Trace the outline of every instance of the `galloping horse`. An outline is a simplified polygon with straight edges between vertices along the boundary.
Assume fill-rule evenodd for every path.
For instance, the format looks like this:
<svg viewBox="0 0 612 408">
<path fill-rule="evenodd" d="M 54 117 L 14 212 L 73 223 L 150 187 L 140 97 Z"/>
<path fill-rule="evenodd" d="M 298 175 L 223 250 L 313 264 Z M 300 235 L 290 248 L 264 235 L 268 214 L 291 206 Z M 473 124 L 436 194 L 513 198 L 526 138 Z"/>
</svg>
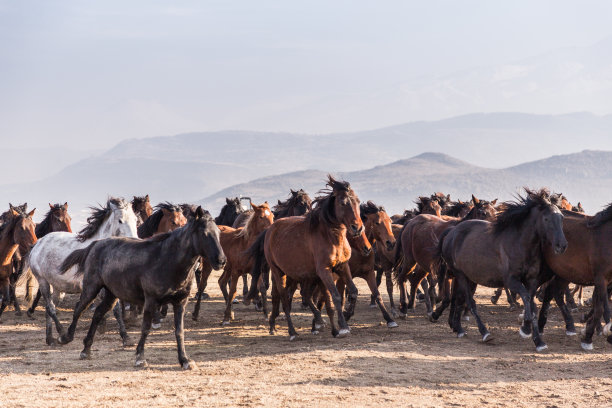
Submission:
<svg viewBox="0 0 612 408">
<path fill-rule="evenodd" d="M 87 246 L 94 241 L 113 236 L 120 236 L 137 237 L 136 224 L 136 217 L 129 203 L 120 198 L 109 198 L 105 206 L 100 208 L 92 208 L 92 214 L 87 220 L 88 224 L 77 234 L 66 232 L 52 232 L 40 239 L 25 259 L 39 283 L 39 289 L 46 303 L 46 342 L 50 345 L 56 342 L 52 335 L 52 321 L 54 322 L 60 335 L 64 334 L 63 328 L 56 314 L 55 306 L 51 296 L 51 286 L 56 291 L 68 293 L 80 293 L 82 289 L 82 276 L 76 274 L 76 269 L 66 274 L 60 273 L 60 266 L 64 259 L 73 251 Z M 124 343 L 128 342 L 124 327 L 121 333 Z M 115 315 L 118 316 L 119 311 L 115 310 Z M 28 274 L 24 273 L 21 279 Z"/>
<path fill-rule="evenodd" d="M 437 256 L 441 257 L 447 266 L 449 274 L 454 277 L 449 324 L 460 338 L 466 333 L 461 326 L 460 311 L 466 301 L 475 319 L 484 342 L 490 340 L 490 333 L 480 319 L 473 297 L 474 284 L 490 287 L 507 287 L 521 296 L 525 309 L 523 326 L 519 330 L 520 337 L 527 338 L 531 334 L 537 351 L 547 348 L 540 336 L 537 324 L 533 319 L 535 305 L 533 296 L 543 280 L 541 248 L 549 247 L 555 254 L 562 254 L 569 244 L 563 233 L 563 215 L 556 205 L 552 203 L 547 190 L 543 189 L 537 192 L 526 189 L 527 197 L 519 197 L 517 202 L 507 203 L 504 212 L 498 215 L 495 221 L 470 220 L 460 223 L 444 232 L 440 239 Z"/>
<path fill-rule="evenodd" d="M 612 343 L 610 315 L 610 307 L 608 299 L 607 287 L 612 281 L 612 253 L 610 249 L 610 237 L 612 237 L 612 204 L 592 217 L 570 211 L 564 211 L 563 230 L 569 244 L 566 252 L 558 256 L 548 247 L 543 247 L 544 259 L 547 267 L 555 274 L 557 283 L 546 288 L 539 319 L 539 328 L 543 329 L 546 322 L 547 313 L 550 301 L 554 295 L 558 304 L 563 302 L 563 289 L 570 282 L 580 285 L 594 285 L 593 298 L 593 315 L 587 322 L 581 346 L 584 350 L 593 350 L 592 339 L 596 327 L 599 323 L 602 316 L 605 322 L 604 334 L 608 336 L 607 341 Z M 571 334 L 574 325 L 570 323 L 571 316 L 560 304 L 566 323 L 566 330 Z"/>
<path fill-rule="evenodd" d="M 145 196 L 134 196 L 132 202 L 131 201 L 132 208 L 138 219 L 137 224 L 138 227 L 149 218 L 153 214 L 153 209 L 150 203 L 149 195 L 148 194 Z"/>
<path fill-rule="evenodd" d="M 2 295 L 2 303 L 0 307 L 0 317 L 11 300 L 10 279 L 12 271 L 12 258 L 19 247 L 25 254 L 33 244 L 37 241 L 35 233 L 35 225 L 32 219 L 35 209 L 26 214 L 18 212 L 13 208 L 9 209 L 10 217 L 0 228 L 0 292 Z"/>
<path fill-rule="evenodd" d="M 98 294 L 102 288 L 106 289 L 102 302 L 96 307 L 88 333 L 84 340 L 84 348 L 80 355 L 82 359 L 90 358 L 93 339 L 97 327 L 104 315 L 113 307 L 118 297 L 133 304 L 142 305 L 144 310 L 141 337 L 136 350 L 136 366 L 147 366 L 144 356 L 144 344 L 151 328 L 153 315 L 162 304 L 172 303 L 174 311 L 174 323 L 179 363 L 183 369 L 195 369 L 196 365 L 185 353 L 183 328 L 185 308 L 193 280 L 193 266 L 199 257 L 207 257 L 216 268 L 222 267 L 225 262 L 225 256 L 219 242 L 219 232 L 211 216 L 199 206 L 194 217 L 182 228 L 144 240 L 129 238 L 110 238 L 97 241 L 85 248 L 72 252 L 61 265 L 62 273 L 79 263 L 77 275 L 83 277 L 83 289 L 80 299 L 75 308 L 72 322 L 66 334 L 59 337 L 62 345 L 73 340 L 77 322 L 82 313 Z"/>
<path fill-rule="evenodd" d="M 232 304 L 236 294 L 236 290 L 239 277 L 240 277 L 251 271 L 253 262 L 249 259 L 249 255 L 245 252 L 255 241 L 258 235 L 274 223 L 274 217 L 267 202 L 261 205 L 251 204 L 253 211 L 249 218 L 245 227 L 235 228 L 224 226 L 220 226 L 220 241 L 227 258 L 227 263 L 223 272 L 218 282 L 226 302 L 223 324 L 228 325 L 233 318 Z M 230 286 L 228 294 L 227 288 L 228 282 Z"/>
<path fill-rule="evenodd" d="M 342 298 L 336 287 L 333 274 L 335 273 L 347 284 L 349 295 L 349 310 L 353 310 L 357 297 L 357 289 L 352 280 L 348 264 L 352 252 L 347 237 L 347 232 L 352 236 L 360 236 L 364 230 L 359 208 L 359 199 L 350 187 L 349 182 L 339 181 L 328 175 L 327 185 L 331 190 L 325 190 L 313 201 L 313 210 L 304 216 L 283 218 L 270 226 L 265 233 L 261 234 L 248 251 L 256 260 L 253 267 L 253 281 L 257 280 L 261 274 L 263 261 L 267 261 L 272 273 L 272 297 L 273 309 L 270 315 L 270 332 L 274 334 L 276 317 L 279 313 L 279 302 L 282 302 L 287 319 L 290 341 L 297 335 L 291 319 L 291 300 L 286 284 L 288 278 L 298 282 L 320 279 L 331 297 L 338 315 L 339 331 L 331 319 L 332 335 L 342 337 L 351 333 L 342 311 Z M 253 285 L 247 299 L 253 296 L 255 291 Z"/>
</svg>

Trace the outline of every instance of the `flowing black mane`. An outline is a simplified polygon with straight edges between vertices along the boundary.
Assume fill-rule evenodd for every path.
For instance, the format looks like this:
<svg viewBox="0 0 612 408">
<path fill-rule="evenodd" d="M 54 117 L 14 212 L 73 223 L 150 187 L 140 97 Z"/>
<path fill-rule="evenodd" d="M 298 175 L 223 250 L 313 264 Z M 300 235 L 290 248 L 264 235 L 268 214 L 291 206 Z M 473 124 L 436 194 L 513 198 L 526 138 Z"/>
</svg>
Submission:
<svg viewBox="0 0 612 408">
<path fill-rule="evenodd" d="M 461 212 L 466 208 L 470 208 L 471 204 L 471 201 L 464 202 L 458 201 L 456 202 L 451 202 L 444 210 L 443 214 L 448 216 L 457 217 L 458 217 Z"/>
<path fill-rule="evenodd" d="M 383 206 L 377 206 L 374 202 L 370 201 L 367 201 L 367 202 L 360 205 L 360 212 L 362 220 L 365 220 L 366 215 L 376 214 L 380 212 L 384 212 L 385 210 Z"/>
<path fill-rule="evenodd" d="M 180 208 L 183 214 L 187 220 L 190 220 L 195 217 L 195 214 L 197 207 L 196 205 L 185 203 L 183 203 L 178 205 Z M 207 211 L 204 212 L 208 213 Z"/>
<path fill-rule="evenodd" d="M 302 189 L 296 191 L 291 190 L 291 196 L 286 200 L 282 202 L 279 199 L 277 205 L 273 207 L 273 212 L 276 219 L 286 217 L 288 216 L 291 209 L 302 206 L 306 208 L 306 213 L 312 209 L 312 201 L 306 192 Z"/>
<path fill-rule="evenodd" d="M 543 188 L 538 191 L 533 191 L 529 189 L 525 188 L 526 196 L 524 197 L 519 195 L 517 201 L 503 203 L 507 208 L 497 216 L 496 220 L 492 222 L 493 226 L 493 230 L 495 234 L 499 234 L 513 226 L 520 226 L 528 217 L 531 210 L 535 207 L 547 207 L 554 205 L 551 201 L 550 193 L 547 189 Z"/>
<path fill-rule="evenodd" d="M 62 209 L 63 205 L 58 203 L 56 203 L 46 214 L 43 220 L 37 225 L 35 229 L 35 233 L 38 239 L 39 239 L 52 231 L 52 227 L 51 218 L 54 211 Z"/>
<path fill-rule="evenodd" d="M 612 220 L 612 203 L 610 203 L 601 211 L 597 213 L 586 223 L 589 228 L 594 228 L 602 225 Z"/>
<path fill-rule="evenodd" d="M 77 238 L 80 242 L 83 242 L 95 235 L 103 223 L 112 212 L 111 204 L 121 208 L 127 207 L 127 203 L 121 198 L 116 198 L 112 197 L 108 199 L 105 207 L 90 207 L 92 214 L 87 219 L 87 225 L 78 233 Z"/>
<path fill-rule="evenodd" d="M 335 192 L 339 192 L 343 191 L 351 194 L 352 190 L 349 183 L 345 181 L 337 181 L 330 175 L 326 184 L 328 188 L 320 190 L 317 197 L 312 201 L 313 210 L 306 214 L 306 219 L 312 229 L 317 228 L 322 222 L 336 228 L 340 224 L 336 218 L 334 205 L 335 203 Z"/>
<path fill-rule="evenodd" d="M 172 212 L 182 212 L 181 207 L 168 202 L 164 202 L 159 204 L 154 207 L 155 210 L 151 216 L 137 228 L 137 233 L 139 238 L 149 238 L 155 234 L 164 215 L 163 210 L 166 210 Z"/>
</svg>

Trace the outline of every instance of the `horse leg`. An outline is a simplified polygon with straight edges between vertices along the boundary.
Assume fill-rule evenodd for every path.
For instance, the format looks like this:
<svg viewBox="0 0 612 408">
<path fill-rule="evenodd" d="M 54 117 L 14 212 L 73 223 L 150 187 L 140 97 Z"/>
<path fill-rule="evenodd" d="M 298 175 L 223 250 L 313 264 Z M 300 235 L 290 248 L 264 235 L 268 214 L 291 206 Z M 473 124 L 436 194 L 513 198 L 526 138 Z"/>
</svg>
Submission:
<svg viewBox="0 0 612 408">
<path fill-rule="evenodd" d="M 470 282 L 464 274 L 461 272 L 455 275 L 455 279 L 458 279 L 464 291 L 466 301 L 469 308 L 476 321 L 479 331 L 482 337 L 482 342 L 486 342 L 491 340 L 491 334 L 483 323 L 478 313 L 475 301 L 474 301 L 472 288 L 476 286 L 474 283 Z"/>
<path fill-rule="evenodd" d="M 516 276 L 509 275 L 505 286 L 511 291 L 518 293 L 524 305 L 524 319 L 522 327 L 518 330 L 521 337 L 526 338 L 530 337 L 530 334 L 538 352 L 547 348 L 547 345 L 543 341 L 540 336 L 537 323 L 534 319 L 535 304 L 528 290 Z"/>
<path fill-rule="evenodd" d="M 147 337 L 151 329 L 153 315 L 159 306 L 155 299 L 145 297 L 145 300 L 143 310 L 143 319 L 141 332 L 141 336 L 136 349 L 136 356 L 135 367 L 146 367 L 147 363 L 144 354 L 144 348 Z"/>
<path fill-rule="evenodd" d="M 583 339 L 581 341 L 581 347 L 585 350 L 589 351 L 593 349 L 592 338 L 596 327 L 600 325 L 600 321 L 604 311 L 604 302 L 607 301 L 607 286 L 604 277 L 602 276 L 595 275 L 595 282 L 592 299 L 593 299 L 592 303 L 593 313 L 592 317 L 587 323 Z M 607 331 L 609 331 L 608 327 Z"/>
<path fill-rule="evenodd" d="M 230 281 L 230 287 L 228 296 L 226 300 L 226 307 L 223 320 L 222 325 L 229 325 L 230 321 L 234 319 L 234 314 L 232 311 L 232 306 L 235 296 L 236 298 L 237 285 L 240 275 L 239 271 L 236 273 L 232 273 Z"/>
<path fill-rule="evenodd" d="M 348 294 L 348 308 L 345 312 L 343 309 L 343 305 L 341 310 L 346 320 L 354 315 L 354 313 L 358 295 L 358 290 L 356 286 L 353 281 L 351 274 L 350 269 L 348 262 L 341 265 L 337 270 L 340 279 L 346 287 Z"/>
<path fill-rule="evenodd" d="M 260 275 L 257 282 L 260 294 L 262 306 L 262 311 L 265 317 L 267 318 L 269 313 L 268 311 L 267 296 L 267 288 L 265 282 L 263 278 L 263 275 Z M 291 297 L 292 300 L 293 295 L 293 291 Z M 246 295 L 242 298 L 246 299 Z"/>
<path fill-rule="evenodd" d="M 565 301 L 570 309 L 577 311 L 578 307 L 574 299 L 574 295 L 573 291 L 569 288 L 569 285 L 567 285 L 564 291 Z"/>
<path fill-rule="evenodd" d="M 219 278 L 218 283 L 220 287 L 220 289 L 224 297 L 224 299 L 227 303 L 228 295 L 227 286 L 230 279 L 231 273 L 230 269 L 227 264 L 223 272 Z"/>
<path fill-rule="evenodd" d="M 196 298 L 196 303 L 192 315 L 192 319 L 197 322 L 201 305 L 201 301 L 208 298 L 208 295 L 205 295 L 205 290 L 207 286 L 207 282 L 210 275 L 212 271 L 212 267 L 208 261 L 202 258 L 201 265 L 200 274 L 200 278 L 198 281 L 198 288 Z"/>
<path fill-rule="evenodd" d="M 496 305 L 503 291 L 503 287 L 502 289 L 501 287 L 496 289 L 493 296 L 491 296 L 491 303 L 494 305 Z"/>
<path fill-rule="evenodd" d="M 398 317 L 398 312 L 394 302 L 393 295 L 393 290 L 392 271 L 391 269 L 387 269 L 384 273 L 385 273 L 385 279 L 387 290 L 388 295 L 391 308 L 391 313 L 394 318 Z"/>
<path fill-rule="evenodd" d="M 242 276 L 243 288 L 243 298 L 245 298 L 247 296 L 249 287 L 248 282 L 248 276 L 247 274 L 243 274 Z"/>
<path fill-rule="evenodd" d="M 28 303 L 32 301 L 32 294 L 34 285 L 33 282 L 33 278 L 32 274 L 26 271 L 25 272 L 29 274 L 28 275 L 26 281 L 26 286 L 25 299 Z M 37 296 L 38 294 L 40 292 L 37 292 Z"/>
<path fill-rule="evenodd" d="M 184 339 L 184 320 L 185 308 L 187 301 L 187 297 L 181 301 L 173 303 L 175 334 L 177 343 L 178 359 L 183 370 L 192 370 L 197 368 L 195 362 L 188 357 L 185 350 Z"/>
<path fill-rule="evenodd" d="M 449 315 L 449 325 L 453 331 L 459 338 L 465 336 L 465 331 L 461 325 L 461 317 L 463 306 L 465 302 L 464 295 L 465 290 L 460 285 L 457 279 L 454 277 L 452 284 L 451 307 Z"/>
<path fill-rule="evenodd" d="M 334 317 L 336 313 L 334 306 L 333 298 L 331 293 L 322 286 L 320 289 L 320 298 L 319 302 L 320 304 L 324 303 L 325 305 L 327 314 L 330 321 L 332 336 L 334 337 L 338 337 L 339 331 L 334 320 Z"/>
<path fill-rule="evenodd" d="M 0 306 L 0 317 L 9 303 L 10 301 L 10 287 L 9 278 L 7 277 L 6 279 L 2 279 L 2 281 L 0 281 L 0 285 L 2 296 L 2 302 Z"/>
<path fill-rule="evenodd" d="M 429 281 L 431 274 L 428 274 L 425 279 L 421 280 L 421 286 L 423 289 L 425 296 L 424 298 L 426 307 L 426 311 L 428 318 L 432 316 L 433 310 L 432 304 L 435 302 L 435 286 Z"/>
<path fill-rule="evenodd" d="M 98 325 L 115 304 L 117 299 L 113 293 L 108 290 L 104 290 L 104 296 L 96 308 L 93 315 L 91 324 L 87 334 L 83 341 L 84 347 L 80 355 L 80 359 L 87 359 L 91 358 L 91 348 Z"/>
<path fill-rule="evenodd" d="M 309 282 L 307 283 L 302 283 L 301 285 L 303 289 L 303 297 L 307 304 L 313 314 L 313 318 L 311 331 L 313 335 L 317 335 L 324 324 L 322 320 L 321 311 L 314 303 L 313 298 L 313 293 L 316 286 L 315 282 Z"/>
<path fill-rule="evenodd" d="M 382 281 L 383 270 L 381 269 L 376 269 L 375 272 L 375 279 L 377 288 L 379 287 Z M 377 306 L 376 299 L 374 295 L 372 293 L 370 300 L 370 307 L 374 308 L 375 307 Z"/>
<path fill-rule="evenodd" d="M 342 301 L 341 296 L 336 287 L 330 267 L 317 268 L 317 274 L 321 280 L 326 289 L 330 292 L 332 300 L 338 316 L 338 322 L 339 326 L 338 337 L 344 337 L 350 333 L 350 329 L 342 312 Z M 352 284 L 352 279 L 349 280 Z M 350 276 L 350 270 L 349 272 L 349 278 Z"/>
<path fill-rule="evenodd" d="M 437 321 L 444 311 L 451 303 L 451 288 L 450 290 L 451 284 L 451 279 L 444 278 L 444 282 L 442 284 L 441 293 L 443 294 L 442 301 L 441 305 L 436 307 L 436 310 L 432 312 L 432 315 L 430 316 L 430 320 L 432 323 Z"/>
<path fill-rule="evenodd" d="M 41 298 L 41 292 L 39 288 L 37 291 L 34 299 L 26 313 L 28 317 L 33 318 L 33 314 Z"/>
<path fill-rule="evenodd" d="M 21 316 L 22 312 L 15 292 L 16 282 L 15 274 L 11 274 L 11 278 L 9 284 L 10 295 L 10 299 L 12 300 L 14 308 L 15 308 L 15 313 L 17 316 Z"/>
<path fill-rule="evenodd" d="M 506 298 L 509 305 L 509 309 L 512 311 L 520 307 L 519 303 L 516 300 L 516 293 L 512 293 L 509 289 L 505 287 L 504 289 L 506 294 Z"/>
<path fill-rule="evenodd" d="M 118 324 L 118 328 L 120 336 L 122 340 L 123 347 L 130 347 L 134 344 L 127 333 L 124 320 L 124 312 L 123 303 L 120 299 L 119 303 L 118 301 L 113 308 L 113 313 L 116 320 Z"/>
<path fill-rule="evenodd" d="M 279 314 L 280 304 L 280 297 L 273 278 L 273 284 L 271 289 L 272 307 L 272 311 L 269 318 L 269 328 L 270 326 L 269 332 L 270 336 L 275 334 L 275 321 Z"/>
<path fill-rule="evenodd" d="M 83 313 L 96 298 L 103 287 L 101 282 L 94 282 L 90 284 L 84 284 L 79 300 L 75 306 L 73 313 L 73 319 L 66 333 L 59 337 L 59 344 L 65 344 L 69 343 L 73 340 L 78 321 Z M 105 289 L 105 298 L 109 292 L 109 291 Z"/>
<path fill-rule="evenodd" d="M 379 291 L 374 270 L 370 270 L 366 277 L 366 281 L 368 285 L 372 295 L 382 314 L 389 328 L 394 328 L 398 327 L 397 323 L 393 320 L 387 311 L 382 298 Z"/>
<path fill-rule="evenodd" d="M 53 337 L 52 328 L 53 330 L 53 323 L 55 323 L 57 330 L 61 337 L 64 333 L 64 330 L 58 318 L 56 313 L 56 309 L 51 295 L 51 291 L 49 283 L 45 280 L 41 279 L 39 282 L 39 289 L 46 302 L 46 342 L 48 345 L 52 345 L 56 343 L 56 341 Z"/>
</svg>

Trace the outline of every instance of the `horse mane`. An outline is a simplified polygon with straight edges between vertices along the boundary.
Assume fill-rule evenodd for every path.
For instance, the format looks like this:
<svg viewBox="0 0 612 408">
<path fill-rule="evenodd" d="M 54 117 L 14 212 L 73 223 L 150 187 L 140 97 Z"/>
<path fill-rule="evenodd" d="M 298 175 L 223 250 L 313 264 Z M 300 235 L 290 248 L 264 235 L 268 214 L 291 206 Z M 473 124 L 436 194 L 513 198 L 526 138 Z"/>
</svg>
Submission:
<svg viewBox="0 0 612 408">
<path fill-rule="evenodd" d="M 302 189 L 301 189 L 297 191 L 291 190 L 291 194 L 289 198 L 282 202 L 278 199 L 278 204 L 273 207 L 272 210 L 276 218 L 281 218 L 286 216 L 291 208 L 296 205 L 302 201 L 305 201 L 311 208 L 312 202 L 310 198 L 306 192 Z"/>
<path fill-rule="evenodd" d="M 461 202 L 457 201 L 458 202 L 450 202 L 446 208 L 444 208 L 444 215 L 455 217 L 458 217 L 461 211 L 465 208 L 469 208 L 470 204 L 470 201 L 465 202 Z"/>
<path fill-rule="evenodd" d="M 195 214 L 190 219 L 186 225 L 175 230 L 157 234 L 146 238 L 146 241 L 153 242 L 159 242 L 163 241 L 167 239 L 174 233 L 180 233 L 176 231 L 180 231 L 192 222 L 193 219 L 195 219 Z M 213 221 L 211 214 L 207 210 L 203 210 L 203 214 L 202 219 L 206 219 L 208 221 Z M 194 205 L 188 204 L 180 204 L 174 207 L 178 207 L 185 206 L 194 207 Z M 165 204 L 170 204 L 168 203 L 162 203 Z M 194 212 L 195 213 L 195 209 Z"/>
<path fill-rule="evenodd" d="M 193 204 L 183 203 L 182 204 L 178 204 L 183 214 L 188 220 L 192 219 L 195 215 L 196 210 L 197 206 Z"/>
<path fill-rule="evenodd" d="M 51 224 L 51 218 L 53 211 L 60 209 L 64 206 L 56 202 L 50 210 L 46 214 L 43 220 L 36 226 L 35 231 L 37 238 L 40 238 L 45 235 L 51 232 L 52 225 Z"/>
<path fill-rule="evenodd" d="M 312 202 L 313 210 L 308 213 L 305 217 L 311 229 L 317 228 L 322 223 L 337 227 L 339 223 L 336 217 L 334 206 L 335 198 L 334 191 L 344 191 L 351 194 L 352 190 L 348 182 L 335 180 L 331 175 L 328 175 L 328 181 L 326 184 L 327 188 L 321 190 L 317 193 L 318 195 Z"/>
<path fill-rule="evenodd" d="M 587 227 L 594 228 L 602 225 L 612 220 L 612 203 L 610 203 L 604 209 L 600 211 L 590 218 L 587 223 Z"/>
<path fill-rule="evenodd" d="M 516 201 L 503 203 L 506 208 L 497 217 L 492 223 L 494 233 L 497 235 L 509 228 L 513 226 L 520 226 L 528 217 L 531 210 L 535 207 L 539 207 L 555 205 L 551 200 L 551 198 L 549 190 L 545 188 L 535 191 L 525 188 L 526 195 L 525 197 L 518 195 Z"/>
<path fill-rule="evenodd" d="M 137 233 L 140 238 L 147 238 L 153 236 L 156 232 L 163 217 L 163 211 L 164 209 L 171 212 L 182 212 L 182 209 L 180 207 L 169 202 L 164 202 L 154 206 L 155 210 L 152 215 L 137 228 Z"/>
<path fill-rule="evenodd" d="M 226 203 L 222 208 L 220 212 L 219 216 L 215 217 L 215 222 L 218 223 L 222 221 L 226 214 L 228 210 L 230 203 L 233 203 L 239 210 L 239 212 L 243 212 L 239 197 L 236 197 L 231 199 L 227 198 L 226 199 Z"/>
<path fill-rule="evenodd" d="M 87 219 L 87 225 L 78 233 L 77 238 L 78 241 L 83 242 L 92 237 L 93 237 L 103 223 L 112 212 L 111 204 L 121 208 L 126 208 L 128 204 L 126 203 L 124 199 L 112 197 L 107 200 L 106 206 L 102 207 L 90 207 L 92 214 Z"/>
<path fill-rule="evenodd" d="M 385 210 L 383 206 L 378 206 L 372 201 L 370 200 L 365 203 L 360 204 L 360 212 L 362 220 L 365 220 L 366 215 L 376 214 L 380 212 L 384 212 Z"/>
<path fill-rule="evenodd" d="M 437 201 L 440 205 L 440 201 L 432 195 L 431 197 L 427 197 L 421 196 L 420 195 L 419 200 L 415 201 L 415 203 L 417 206 L 417 211 L 416 215 L 421 214 L 424 209 L 426 204 L 430 203 L 432 201 Z M 442 205 L 439 206 L 442 207 Z"/>
</svg>

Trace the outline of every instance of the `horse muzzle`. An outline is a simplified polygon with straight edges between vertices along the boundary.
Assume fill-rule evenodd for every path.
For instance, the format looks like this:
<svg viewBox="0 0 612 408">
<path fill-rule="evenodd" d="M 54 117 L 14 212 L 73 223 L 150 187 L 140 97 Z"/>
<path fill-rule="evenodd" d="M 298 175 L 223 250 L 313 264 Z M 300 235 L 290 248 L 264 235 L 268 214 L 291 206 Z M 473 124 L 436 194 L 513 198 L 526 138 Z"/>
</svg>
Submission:
<svg viewBox="0 0 612 408">
<path fill-rule="evenodd" d="M 387 251 L 390 251 L 394 249 L 395 245 L 395 242 L 396 241 L 392 242 L 388 240 L 385 244 Z"/>
<path fill-rule="evenodd" d="M 555 245 L 553 249 L 555 254 L 559 255 L 564 253 L 567 249 L 568 245 L 566 241 L 565 243 L 559 243 Z"/>
<path fill-rule="evenodd" d="M 358 228 L 356 225 L 351 225 L 351 230 L 353 234 L 353 237 L 358 237 L 362 234 L 365 229 L 365 228 L 362 224 L 362 226 Z"/>
<path fill-rule="evenodd" d="M 371 246 L 369 247 L 363 246 L 362 248 L 362 252 L 364 256 L 369 256 L 372 252 L 372 248 Z"/>
</svg>

